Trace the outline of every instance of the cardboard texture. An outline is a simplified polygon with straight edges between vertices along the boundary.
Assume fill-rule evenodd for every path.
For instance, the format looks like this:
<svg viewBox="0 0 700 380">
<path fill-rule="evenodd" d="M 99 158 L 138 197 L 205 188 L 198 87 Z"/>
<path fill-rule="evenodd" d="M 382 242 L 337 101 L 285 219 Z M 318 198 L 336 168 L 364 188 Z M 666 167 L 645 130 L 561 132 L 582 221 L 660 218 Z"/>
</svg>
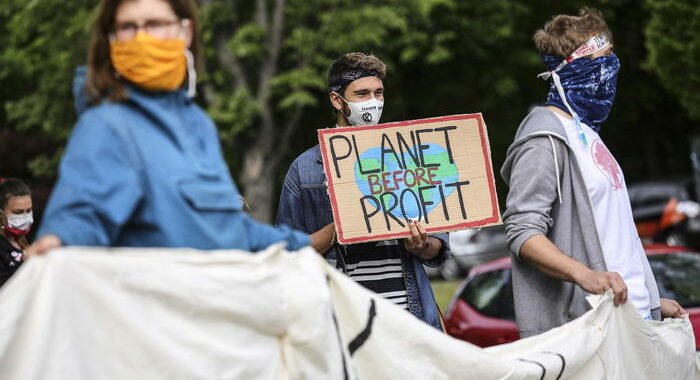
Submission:
<svg viewBox="0 0 700 380">
<path fill-rule="evenodd" d="M 389 123 L 368 127 L 342 127 L 318 130 L 318 134 L 331 204 L 339 242 L 345 244 L 391 239 L 411 236 L 407 220 L 420 219 L 430 233 L 450 231 L 496 224 L 501 222 L 495 186 L 487 132 L 481 113 Z"/>
</svg>

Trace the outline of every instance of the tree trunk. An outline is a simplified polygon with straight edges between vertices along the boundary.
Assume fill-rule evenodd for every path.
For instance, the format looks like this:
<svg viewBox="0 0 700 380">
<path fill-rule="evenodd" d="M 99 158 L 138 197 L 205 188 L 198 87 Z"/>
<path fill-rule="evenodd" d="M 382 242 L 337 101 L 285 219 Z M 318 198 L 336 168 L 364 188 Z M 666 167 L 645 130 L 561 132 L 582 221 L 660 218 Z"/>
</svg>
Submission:
<svg viewBox="0 0 700 380">
<path fill-rule="evenodd" d="M 258 221 L 268 223 L 273 223 L 274 205 L 275 193 L 273 174 L 274 170 L 266 159 L 263 151 L 256 146 L 245 153 L 242 177 L 242 183 L 245 184 L 244 195 L 245 200 L 251 209 L 250 213 L 253 218 Z"/>
<path fill-rule="evenodd" d="M 273 4 L 266 0 L 256 0 L 255 21 L 265 33 L 264 45 L 267 55 L 259 64 L 259 69 L 257 87 L 251 88 L 244 65 L 239 60 L 229 49 L 227 45 L 231 34 L 219 34 L 215 39 L 217 57 L 222 66 L 232 74 L 234 81 L 232 90 L 246 89 L 253 93 L 260 108 L 260 124 L 257 131 L 257 136 L 244 153 L 243 171 L 240 181 L 245 199 L 250 208 L 251 217 L 259 221 L 269 223 L 273 222 L 277 194 L 274 186 L 276 182 L 274 177 L 287 148 L 286 143 L 298 125 L 304 107 L 299 106 L 288 116 L 288 120 L 280 125 L 276 119 L 276 110 L 271 101 L 271 81 L 278 73 L 278 65 L 283 41 L 285 0 L 274 0 L 271 16 L 268 7 Z M 305 57 L 300 68 L 307 66 L 310 60 Z M 232 25 L 232 34 L 236 26 Z"/>
</svg>

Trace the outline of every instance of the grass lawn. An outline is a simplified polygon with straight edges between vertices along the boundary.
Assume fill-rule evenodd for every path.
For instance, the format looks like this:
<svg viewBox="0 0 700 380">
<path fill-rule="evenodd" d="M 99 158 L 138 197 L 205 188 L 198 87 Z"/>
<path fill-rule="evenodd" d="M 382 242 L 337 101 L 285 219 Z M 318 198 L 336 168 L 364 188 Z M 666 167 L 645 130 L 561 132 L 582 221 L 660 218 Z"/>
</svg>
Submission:
<svg viewBox="0 0 700 380">
<path fill-rule="evenodd" d="M 443 313 L 446 311 L 447 305 L 457 287 L 462 280 L 453 281 L 437 280 L 432 280 L 431 283 L 436 299 L 437 304 Z"/>
</svg>

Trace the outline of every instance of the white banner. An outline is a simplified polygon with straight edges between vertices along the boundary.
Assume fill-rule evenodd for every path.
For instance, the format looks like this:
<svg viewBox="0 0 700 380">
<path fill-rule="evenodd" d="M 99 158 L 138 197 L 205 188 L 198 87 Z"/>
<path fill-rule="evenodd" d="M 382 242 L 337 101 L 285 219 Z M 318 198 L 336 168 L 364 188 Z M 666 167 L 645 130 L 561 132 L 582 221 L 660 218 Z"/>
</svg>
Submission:
<svg viewBox="0 0 700 380">
<path fill-rule="evenodd" d="M 442 334 L 414 318 L 411 314 L 368 292 L 332 268 L 310 248 L 289 254 L 276 245 L 259 254 L 236 251 L 205 252 L 180 249 L 124 249 L 64 248 L 28 261 L 0 292 L 0 379 L 343 379 L 700 379 L 696 367 L 693 333 L 688 320 L 642 321 L 631 305 L 614 308 L 609 295 L 591 298 L 594 309 L 579 319 L 547 333 L 510 344 L 483 349 Z"/>
</svg>

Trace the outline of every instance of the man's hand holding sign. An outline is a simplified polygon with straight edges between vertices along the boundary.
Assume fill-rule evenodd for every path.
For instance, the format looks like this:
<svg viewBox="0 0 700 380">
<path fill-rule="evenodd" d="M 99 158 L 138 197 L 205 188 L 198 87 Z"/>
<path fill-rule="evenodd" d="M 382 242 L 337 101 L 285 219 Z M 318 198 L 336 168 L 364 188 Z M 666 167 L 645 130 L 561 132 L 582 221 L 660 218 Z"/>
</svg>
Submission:
<svg viewBox="0 0 700 380">
<path fill-rule="evenodd" d="M 429 260 L 437 256 L 440 250 L 439 242 L 434 239 L 432 239 L 427 235 L 427 231 L 422 223 L 416 220 L 407 222 L 410 230 L 411 234 L 405 241 L 405 246 L 406 250 L 412 253 L 422 260 Z"/>
</svg>

